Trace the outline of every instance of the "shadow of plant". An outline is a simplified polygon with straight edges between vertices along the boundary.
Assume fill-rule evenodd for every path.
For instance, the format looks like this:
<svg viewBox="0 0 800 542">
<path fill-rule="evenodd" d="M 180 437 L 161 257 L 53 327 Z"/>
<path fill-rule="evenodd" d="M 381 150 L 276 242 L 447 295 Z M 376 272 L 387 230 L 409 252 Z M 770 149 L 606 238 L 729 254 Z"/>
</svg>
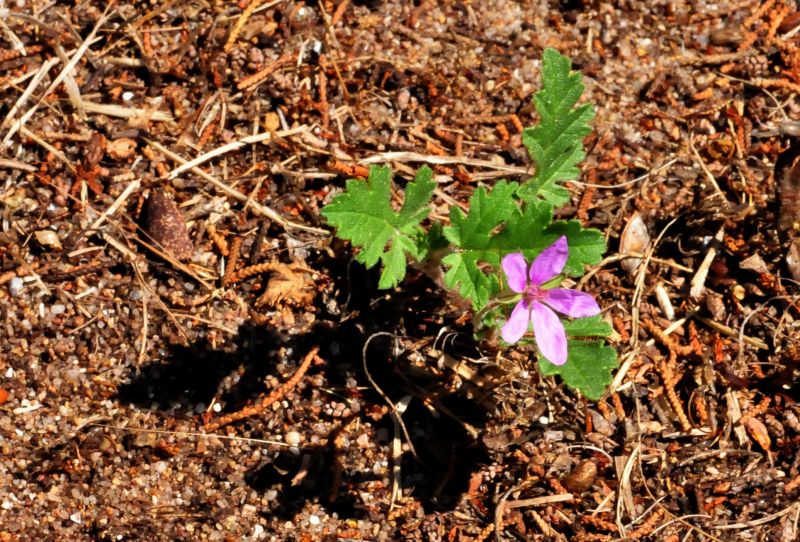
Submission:
<svg viewBox="0 0 800 542">
<path fill-rule="evenodd" d="M 275 505 L 263 513 L 291 520 L 310 501 L 317 502 L 344 518 L 357 518 L 381 511 L 391 495 L 391 442 L 396 430 L 385 399 L 374 389 L 373 381 L 394 404 L 411 394 L 410 405 L 402 417 L 417 456 L 405 451 L 400 459 L 403 488 L 428 509 L 454 509 L 467 489 L 471 475 L 489 458 L 482 444 L 467 432 L 462 421 L 480 430 L 487 414 L 477 402 L 448 390 L 437 375 L 412 363 L 409 355 L 419 341 L 430 343 L 449 318 L 446 305 L 434 284 L 420 276 L 406 282 L 404 288 L 387 293 L 376 289 L 377 276 L 357 265 L 347 266 L 338 278 L 350 286 L 339 297 L 340 314 L 331 314 L 319 306 L 315 326 L 305 335 L 283 335 L 274 330 L 250 323 L 241 327 L 235 340 L 224 350 L 216 350 L 205 340 L 187 347 L 175 346 L 161 361 L 142 368 L 119 391 L 117 400 L 144 408 L 154 408 L 166 413 L 179 404 L 189 413 L 200 403 L 208 405 L 217 393 L 226 411 L 234 411 L 263 397 L 265 376 L 277 374 L 278 350 L 291 348 L 297 359 L 316 344 L 325 365 L 311 368 L 309 375 L 323 376 L 326 388 L 344 390 L 345 400 L 357 399 L 351 418 L 319 419 L 309 411 L 307 419 L 297 420 L 299 428 L 324 423 L 331 429 L 320 438 L 318 445 L 272 453 L 244 477 L 247 484 L 258 491 L 276 491 Z M 363 456 L 365 452 L 345 430 L 353 417 L 371 425 L 384 441 L 370 443 L 370 447 L 384 450 L 374 456 L 389 460 L 377 467 L 373 458 L 367 465 Z M 313 387 L 291 391 L 289 399 L 301 410 Z M 449 417 L 422 403 L 430 398 L 447 409 Z M 389 333 L 370 341 L 366 360 L 362 360 L 362 348 L 372 334 Z M 240 422 L 257 431 L 257 419 Z M 294 372 L 293 368 L 277 378 L 284 382 Z M 336 445 L 339 435 L 346 436 L 347 445 Z M 372 501 L 366 503 L 363 494 L 372 494 Z M 372 381 L 364 372 L 367 365 Z"/>
</svg>

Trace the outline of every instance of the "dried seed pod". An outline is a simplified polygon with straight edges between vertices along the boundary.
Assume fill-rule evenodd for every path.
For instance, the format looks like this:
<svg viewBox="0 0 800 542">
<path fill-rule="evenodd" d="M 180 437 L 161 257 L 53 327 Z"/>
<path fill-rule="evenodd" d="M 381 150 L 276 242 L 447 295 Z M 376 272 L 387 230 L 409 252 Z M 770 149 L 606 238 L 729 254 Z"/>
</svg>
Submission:
<svg viewBox="0 0 800 542">
<path fill-rule="evenodd" d="M 160 249 L 165 250 L 177 259 L 188 259 L 194 254 L 194 247 L 185 224 L 183 217 L 168 194 L 163 189 L 154 189 L 145 203 L 142 212 L 142 226 L 148 237 L 148 241 L 156 243 Z"/>
<path fill-rule="evenodd" d="M 644 253 L 650 242 L 650 237 L 645 224 L 638 210 L 633 215 L 624 229 L 620 238 L 620 244 L 619 251 L 621 254 L 634 253 Z M 641 264 L 642 258 L 632 257 L 622 261 L 621 266 L 629 275 L 633 275 Z"/>
<path fill-rule="evenodd" d="M 598 473 L 598 469 L 596 463 L 591 460 L 584 460 L 577 465 L 563 480 L 565 487 L 574 493 L 581 493 L 587 490 L 593 485 Z"/>
</svg>

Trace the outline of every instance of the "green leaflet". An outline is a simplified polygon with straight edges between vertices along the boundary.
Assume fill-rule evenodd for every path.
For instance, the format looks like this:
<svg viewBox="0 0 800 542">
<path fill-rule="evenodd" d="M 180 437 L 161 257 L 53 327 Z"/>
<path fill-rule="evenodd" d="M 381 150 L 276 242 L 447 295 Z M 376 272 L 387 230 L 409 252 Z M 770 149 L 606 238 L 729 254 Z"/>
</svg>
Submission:
<svg viewBox="0 0 800 542">
<path fill-rule="evenodd" d="M 592 400 L 597 400 L 601 398 L 605 390 L 612 380 L 611 372 L 617 365 L 616 351 L 612 348 L 599 341 L 583 341 L 569 340 L 568 345 L 568 355 L 567 362 L 561 366 L 555 366 L 541 356 L 539 360 L 539 369 L 542 375 L 547 376 L 559 375 L 569 387 L 578 390 L 586 397 Z"/>
<path fill-rule="evenodd" d="M 536 166 L 535 176 L 520 188 L 520 198 L 530 202 L 541 198 L 557 206 L 563 205 L 569 201 L 569 193 L 557 181 L 576 179 L 581 172 L 577 166 L 585 157 L 582 141 L 591 131 L 589 123 L 595 115 L 591 103 L 575 107 L 584 89 L 580 73 L 571 72 L 571 60 L 552 49 L 544 49 L 542 76 L 542 89 L 534 96 L 534 103 L 541 120 L 538 126 L 524 129 L 522 140 Z"/>
<path fill-rule="evenodd" d="M 564 322 L 565 331 L 569 337 L 607 337 L 611 335 L 613 331 L 609 323 L 602 319 L 602 316 L 598 315 L 596 316 L 581 318 Z"/>
<path fill-rule="evenodd" d="M 471 301 L 476 308 L 482 308 L 488 301 L 489 297 L 499 291 L 499 281 L 495 275 L 489 274 L 482 268 L 482 264 L 488 264 L 496 269 L 500 262 L 501 254 L 491 245 L 493 232 L 511 216 L 519 212 L 517 202 L 514 197 L 518 184 L 499 181 L 489 193 L 482 186 L 476 190 L 470 199 L 469 212 L 465 217 L 458 207 L 451 208 L 450 220 L 451 225 L 444 229 L 444 235 L 454 247 L 454 251 L 442 260 L 448 269 L 445 278 L 445 283 L 449 288 L 458 289 L 461 295 Z"/>
<path fill-rule="evenodd" d="M 367 181 L 352 179 L 347 181 L 345 191 L 322 209 L 321 213 L 336 230 L 337 236 L 350 241 L 362 250 L 355 258 L 369 268 L 381 261 L 382 267 L 379 289 L 393 288 L 405 277 L 407 258 L 419 259 L 424 257 L 424 251 L 417 245 L 424 232 L 420 225 L 430 212 L 429 203 L 436 185 L 432 178 L 432 171 L 427 167 L 420 168 L 413 181 L 407 185 L 404 204 L 398 213 L 391 207 L 391 168 L 375 166 L 371 168 Z"/>
</svg>

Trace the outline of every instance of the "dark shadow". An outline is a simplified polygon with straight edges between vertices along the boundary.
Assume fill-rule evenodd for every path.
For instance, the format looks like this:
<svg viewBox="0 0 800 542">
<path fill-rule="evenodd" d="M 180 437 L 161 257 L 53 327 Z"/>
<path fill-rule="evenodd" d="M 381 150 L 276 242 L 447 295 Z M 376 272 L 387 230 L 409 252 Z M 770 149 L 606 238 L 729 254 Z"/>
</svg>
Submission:
<svg viewBox="0 0 800 542">
<path fill-rule="evenodd" d="M 357 473 L 344 476 L 340 455 L 334 446 L 312 446 L 296 452 L 286 451 L 268 460 L 257 468 L 250 471 L 246 477 L 246 481 L 251 488 L 262 492 L 272 490 L 278 491 L 280 498 L 275 507 L 268 512 L 269 516 L 277 516 L 283 519 L 292 519 L 302 508 L 312 494 L 332 513 L 336 513 L 343 517 L 357 519 L 366 517 L 364 509 L 358 505 L 354 493 L 341 491 L 340 484 L 345 478 L 348 485 L 356 486 L 379 478 L 371 473 Z M 334 442 L 354 416 L 351 416 L 338 424 L 325 438 L 325 442 Z"/>
<path fill-rule="evenodd" d="M 396 430 L 390 413 L 377 420 L 369 415 L 386 406 L 386 400 L 375 388 L 364 370 L 362 350 L 369 337 L 380 333 L 369 344 L 366 363 L 371 379 L 394 404 L 409 395 L 413 398 L 402 417 L 418 455 L 404 454 L 400 460 L 403 488 L 422 501 L 426 510 L 453 510 L 466 491 L 471 476 L 490 459 L 481 442 L 464 428 L 482 428 L 488 414 L 478 401 L 447 387 L 449 372 L 434 373 L 413 350 L 417 341 L 431 345 L 443 326 L 453 326 L 461 311 L 453 315 L 454 300 L 443 299 L 441 291 L 425 276 L 411 273 L 397 290 L 377 290 L 378 275 L 336 252 L 340 260 L 322 258 L 310 264 L 325 271 L 336 282 L 336 314 L 329 312 L 330 302 L 317 301 L 315 326 L 303 335 L 283 334 L 271 328 L 250 323 L 241 326 L 238 336 L 220 351 L 204 340 L 187 347 L 176 346 L 159 362 L 141 368 L 118 392 L 119 401 L 174 414 L 177 403 L 191 416 L 199 403 L 208 405 L 216 394 L 227 412 L 236 410 L 263 397 L 265 376 L 277 375 L 282 382 L 295 370 L 276 371 L 281 351 L 291 348 L 293 364 L 317 344 L 325 364 L 311 367 L 308 374 L 325 376 L 325 386 L 346 399 L 356 399 L 360 406 L 351 415 L 371 424 L 388 441 L 369 443 L 381 450 L 380 457 L 390 459 L 388 467 L 375 474 L 371 465 L 355 471 L 353 465 L 363 465 L 363 449 L 355 444 L 355 435 L 347 434 L 349 445 L 338 447 L 335 443 L 350 419 L 324 417 L 296 420 L 304 427 L 320 422 L 332 427 L 329 435 L 320 435 L 322 445 L 283 451 L 268 458 L 246 475 L 246 484 L 259 491 L 276 491 L 275 504 L 263 513 L 290 519 L 309 501 L 318 502 L 343 518 L 360 518 L 374 512 L 375 502 L 387 502 L 391 491 L 391 440 Z M 463 328 L 457 340 L 450 340 L 446 347 L 455 357 L 479 357 L 470 330 Z M 364 503 L 361 495 L 376 486 L 383 487 L 373 503 Z M 294 392 L 300 401 L 312 394 L 311 386 Z M 257 430 L 256 420 L 242 422 Z"/>
<path fill-rule="evenodd" d="M 282 342 L 281 338 L 273 331 L 249 323 L 242 326 L 233 347 L 225 350 L 216 350 L 205 339 L 188 347 L 176 345 L 161 363 L 154 363 L 146 366 L 133 375 L 129 383 L 120 386 L 117 398 L 120 402 L 166 411 L 177 403 L 191 411 L 198 403 L 208 405 L 217 392 L 222 381 L 241 368 L 243 372 L 237 384 L 221 398 L 233 411 L 263 391 L 263 377 L 273 372 L 274 356 L 270 355 Z"/>
</svg>

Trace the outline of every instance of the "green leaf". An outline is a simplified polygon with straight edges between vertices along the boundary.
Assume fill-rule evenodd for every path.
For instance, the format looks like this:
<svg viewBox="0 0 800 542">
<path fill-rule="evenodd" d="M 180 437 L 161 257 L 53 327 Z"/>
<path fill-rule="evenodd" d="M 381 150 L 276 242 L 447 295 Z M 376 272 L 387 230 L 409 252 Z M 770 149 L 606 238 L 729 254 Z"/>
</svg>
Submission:
<svg viewBox="0 0 800 542">
<path fill-rule="evenodd" d="M 561 206 L 568 202 L 569 194 L 558 182 L 578 178 L 580 171 L 577 166 L 585 157 L 582 139 L 592 131 L 589 122 L 595 117 L 591 104 L 576 105 L 584 90 L 580 73 L 571 72 L 571 60 L 552 49 L 544 49 L 542 76 L 542 89 L 534 96 L 534 103 L 541 120 L 537 127 L 527 128 L 523 131 L 522 140 L 536 166 L 535 176 L 520 188 L 519 196 L 528 202 L 542 198 L 556 206 Z"/>
<path fill-rule="evenodd" d="M 566 332 L 569 337 L 607 337 L 611 335 L 613 331 L 609 323 L 602 319 L 602 316 L 598 315 L 597 316 L 587 317 L 563 322 Z"/>
<path fill-rule="evenodd" d="M 469 213 L 465 216 L 458 207 L 451 207 L 450 226 L 444 228 L 444 235 L 454 247 L 454 252 L 446 256 L 443 261 L 448 270 L 445 276 L 445 283 L 449 289 L 458 289 L 461 295 L 470 300 L 477 309 L 482 308 L 488 301 L 489 297 L 499 291 L 499 280 L 495 275 L 486 273 L 482 268 L 482 264 L 488 264 L 496 269 L 499 265 L 501 253 L 492 246 L 492 235 L 509 217 L 519 213 L 518 203 L 513 197 L 519 185 L 500 180 L 488 194 L 484 187 L 479 187 L 470 198 Z"/>
<path fill-rule="evenodd" d="M 378 166 L 371 168 L 367 181 L 352 179 L 347 181 L 345 191 L 323 208 L 321 213 L 336 230 L 337 236 L 350 241 L 362 250 L 355 258 L 369 268 L 381 261 L 382 271 L 378 287 L 384 289 L 394 287 L 405 277 L 407 257 L 417 259 L 421 257 L 422 252 L 418 244 L 424 233 L 420 225 L 430 212 L 429 201 L 437 184 L 432 179 L 432 171 L 427 167 L 420 168 L 412 182 L 407 185 L 404 204 L 398 213 L 391 207 L 391 168 Z"/>
<path fill-rule="evenodd" d="M 606 245 L 600 230 L 583 228 L 577 220 L 552 222 L 552 206 L 547 201 L 537 201 L 527 205 L 522 213 L 513 214 L 507 222 L 505 227 L 492 241 L 492 246 L 503 255 L 513 252 L 522 252 L 529 262 L 564 234 L 567 238 L 569 248 L 568 259 L 563 272 L 574 277 L 584 274 L 586 265 L 593 265 L 601 261 Z"/>
<path fill-rule="evenodd" d="M 567 386 L 578 391 L 591 400 L 599 400 L 612 380 L 611 371 L 618 366 L 616 351 L 599 340 L 590 342 L 569 340 L 568 345 L 568 357 L 566 363 L 561 366 L 556 366 L 540 356 L 539 368 L 542 375 L 547 376 L 559 375 Z"/>
<path fill-rule="evenodd" d="M 600 262 L 606 249 L 606 245 L 602 231 L 592 228 L 583 228 L 578 220 L 570 220 L 568 221 L 555 221 L 548 227 L 547 232 L 553 235 L 553 240 L 563 235 L 567 236 L 569 248 L 569 256 L 564 272 L 573 276 L 584 275 L 586 265 L 594 265 Z"/>
</svg>

